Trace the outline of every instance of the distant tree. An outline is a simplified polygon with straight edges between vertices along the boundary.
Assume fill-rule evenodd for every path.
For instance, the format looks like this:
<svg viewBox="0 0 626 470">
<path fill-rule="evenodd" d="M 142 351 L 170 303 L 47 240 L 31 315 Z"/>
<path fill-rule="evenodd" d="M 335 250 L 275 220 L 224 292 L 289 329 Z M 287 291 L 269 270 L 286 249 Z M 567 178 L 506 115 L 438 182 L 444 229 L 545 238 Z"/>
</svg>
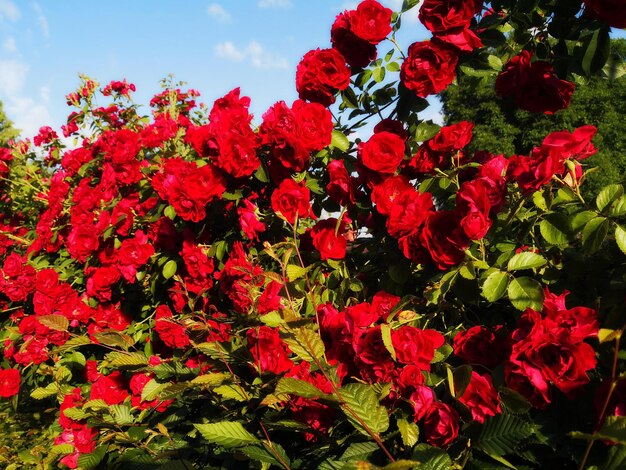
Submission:
<svg viewBox="0 0 626 470">
<path fill-rule="evenodd" d="M 13 127 L 13 123 L 7 117 L 4 112 L 2 103 L 0 100 L 0 146 L 7 146 L 8 141 L 18 136 L 19 132 Z"/>
<path fill-rule="evenodd" d="M 588 167 L 598 167 L 599 171 L 590 174 L 584 187 L 587 193 L 596 193 L 599 188 L 609 183 L 626 181 L 626 133 L 623 128 L 626 117 L 626 76 L 618 76 L 623 73 L 626 54 L 626 40 L 613 40 L 611 46 L 614 59 L 612 63 L 613 71 L 607 69 L 608 75 L 616 75 L 611 78 L 604 76 L 593 76 L 578 84 L 569 107 L 552 115 L 537 114 L 521 110 L 496 95 L 492 81 L 477 88 L 474 83 L 460 83 L 458 87 L 450 87 L 441 95 L 446 124 L 466 120 L 475 123 L 475 136 L 470 146 L 469 151 L 485 150 L 508 156 L 515 154 L 527 154 L 534 146 L 539 145 L 545 136 L 553 130 L 558 128 L 571 130 L 586 124 L 593 124 L 599 129 L 594 141 L 601 150 L 587 161 Z"/>
</svg>

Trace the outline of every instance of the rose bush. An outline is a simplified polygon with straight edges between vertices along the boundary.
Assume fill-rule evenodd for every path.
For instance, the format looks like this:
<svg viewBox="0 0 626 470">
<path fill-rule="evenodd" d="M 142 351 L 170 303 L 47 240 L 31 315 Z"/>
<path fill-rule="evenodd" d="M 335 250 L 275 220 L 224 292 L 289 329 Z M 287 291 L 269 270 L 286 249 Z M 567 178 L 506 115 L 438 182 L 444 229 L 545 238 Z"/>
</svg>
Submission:
<svg viewBox="0 0 626 470">
<path fill-rule="evenodd" d="M 330 31 L 331 46 L 307 52 L 296 69 L 297 102 L 273 104 L 257 124 L 249 112 L 250 99 L 235 89 L 207 108 L 197 103 L 198 92 L 167 82 L 145 117 L 131 99 L 135 86 L 123 80 L 101 87 L 87 76 L 67 99 L 73 109 L 61 134 L 75 142 L 71 149 L 51 127 L 0 152 L 0 301 L 2 308 L 0 383 L 0 462 L 8 468 L 414 468 L 622 468 L 626 463 L 626 424 L 622 340 L 626 291 L 626 198 L 622 184 L 609 185 L 590 201 L 579 192 L 588 171 L 585 160 L 596 151 L 594 126 L 554 130 L 528 155 L 470 154 L 473 123 L 455 122 L 442 127 L 420 118 L 430 96 L 459 81 L 492 83 L 504 99 L 531 111 L 553 113 L 568 106 L 576 85 L 605 66 L 608 31 L 604 13 L 617 2 L 582 2 L 425 1 L 418 16 L 434 37 L 401 50 L 394 36 L 417 1 L 407 1 L 397 13 L 372 0 L 339 14 Z"/>
</svg>

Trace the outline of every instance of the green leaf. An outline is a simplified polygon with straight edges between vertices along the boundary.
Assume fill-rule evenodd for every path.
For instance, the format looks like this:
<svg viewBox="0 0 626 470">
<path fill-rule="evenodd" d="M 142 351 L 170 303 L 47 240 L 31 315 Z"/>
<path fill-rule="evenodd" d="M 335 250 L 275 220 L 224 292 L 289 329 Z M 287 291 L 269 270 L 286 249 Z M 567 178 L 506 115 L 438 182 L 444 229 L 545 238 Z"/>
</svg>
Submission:
<svg viewBox="0 0 626 470">
<path fill-rule="evenodd" d="M 612 446 L 608 451 L 607 459 L 602 466 L 602 470 L 620 470 L 626 468 L 626 447 L 622 446 Z"/>
<path fill-rule="evenodd" d="M 385 77 L 385 68 L 381 67 L 378 67 L 374 69 L 373 68 L 372 75 L 373 78 L 376 83 L 379 83 L 383 81 Z"/>
<path fill-rule="evenodd" d="M 170 220 L 174 220 L 176 217 L 176 212 L 173 206 L 169 205 L 164 209 L 164 215 L 170 219 Z"/>
<path fill-rule="evenodd" d="M 508 290 L 508 295 L 509 299 L 515 308 L 522 311 L 527 308 L 531 308 L 537 311 L 542 311 L 544 296 L 542 285 L 537 281 L 528 277 L 520 277 L 514 279 L 509 283 Z"/>
<path fill-rule="evenodd" d="M 584 211 L 576 214 L 571 220 L 571 224 L 573 232 L 576 233 L 583 229 L 586 224 L 598 214 L 592 211 Z"/>
<path fill-rule="evenodd" d="M 97 468 L 106 454 L 108 449 L 108 445 L 104 445 L 96 448 L 93 453 L 87 454 L 81 454 L 78 458 L 78 467 L 83 468 Z"/>
<path fill-rule="evenodd" d="M 261 445 L 244 447 L 240 450 L 251 459 L 264 463 L 284 468 L 283 463 L 289 466 L 291 462 L 282 446 L 272 441 L 271 448 L 267 442 L 261 442 Z M 277 454 L 281 460 L 277 459 Z"/>
<path fill-rule="evenodd" d="M 554 213 L 546 215 L 540 224 L 540 232 L 545 240 L 550 244 L 560 246 L 566 245 L 569 243 L 571 230 L 570 218 L 563 214 Z"/>
<path fill-rule="evenodd" d="M 54 382 L 53 382 L 44 387 L 40 387 L 33 390 L 30 395 L 33 399 L 39 400 L 58 394 L 59 389 L 58 385 Z"/>
<path fill-rule="evenodd" d="M 203 424 L 194 424 L 194 427 L 200 432 L 204 439 L 210 442 L 226 448 L 232 448 L 245 446 L 258 443 L 259 441 L 256 437 L 245 429 L 241 423 L 237 422 L 222 421 L 222 422 Z"/>
<path fill-rule="evenodd" d="M 515 453 L 518 445 L 520 441 L 529 437 L 534 433 L 534 428 L 532 424 L 517 416 L 509 414 L 502 414 L 486 419 L 475 442 L 476 446 L 487 453 L 499 456 Z"/>
<path fill-rule="evenodd" d="M 482 291 L 483 296 L 490 302 L 494 302 L 503 296 L 507 288 L 509 281 L 509 274 L 501 271 L 495 271 L 489 275 L 483 284 Z"/>
<path fill-rule="evenodd" d="M 110 367 L 118 368 L 121 367 L 139 367 L 148 365 L 148 359 L 144 353 L 140 352 L 130 352 L 126 353 L 118 352 L 111 352 L 106 357 L 106 361 Z"/>
<path fill-rule="evenodd" d="M 315 362 L 315 360 L 321 358 L 325 351 L 324 344 L 318 334 L 310 329 L 305 327 L 292 330 L 283 338 L 285 342 L 294 353 L 302 359 L 308 362 Z"/>
<path fill-rule="evenodd" d="M 158 383 L 155 379 L 151 379 L 144 387 L 141 394 L 141 401 L 150 401 L 158 397 L 158 396 L 170 383 Z"/>
<path fill-rule="evenodd" d="M 417 461 L 421 462 L 420 470 L 448 470 L 453 467 L 451 458 L 449 456 L 444 450 L 425 444 L 418 444 L 413 450 L 412 458 Z"/>
<path fill-rule="evenodd" d="M 404 12 L 416 6 L 420 1 L 421 0 L 404 0 L 402 6 L 402 10 L 400 11 Z"/>
<path fill-rule="evenodd" d="M 528 400 L 523 396 L 517 392 L 511 389 L 504 387 L 500 387 L 498 390 L 502 404 L 510 411 L 516 414 L 522 414 L 527 412 L 532 406 Z"/>
<path fill-rule="evenodd" d="M 122 426 L 133 424 L 134 420 L 129 407 L 125 405 L 118 404 L 111 406 L 110 411 L 114 419 L 116 424 Z"/>
<path fill-rule="evenodd" d="M 223 373 L 209 373 L 198 376 L 191 380 L 191 384 L 198 385 L 204 385 L 215 386 L 220 385 L 228 379 L 230 375 Z"/>
<path fill-rule="evenodd" d="M 410 470 L 418 468 L 422 468 L 421 466 L 421 462 L 411 460 L 407 460 L 401 459 L 391 463 L 382 468 L 385 470 Z"/>
<path fill-rule="evenodd" d="M 387 324 L 381 324 L 381 333 L 383 344 L 390 354 L 393 360 L 397 361 L 395 349 L 391 337 L 391 327 Z"/>
<path fill-rule="evenodd" d="M 325 393 L 320 390 L 314 385 L 306 381 L 288 377 L 283 377 L 278 382 L 274 393 L 277 395 L 284 394 L 289 394 L 311 399 L 313 398 L 328 397 Z"/>
<path fill-rule="evenodd" d="M 433 121 L 422 121 L 417 127 L 414 134 L 414 137 L 417 142 L 423 142 L 428 140 L 434 137 L 439 131 L 441 127 L 438 125 L 431 122 Z"/>
<path fill-rule="evenodd" d="M 340 389 L 339 393 L 343 403 L 341 407 L 349 421 L 354 425 L 357 430 L 366 435 L 370 435 L 366 428 L 373 433 L 377 435 L 387 430 L 389 426 L 389 418 L 385 407 L 381 406 L 377 396 L 370 386 L 359 383 L 351 383 Z"/>
<path fill-rule="evenodd" d="M 248 399 L 239 386 L 231 385 L 222 385 L 215 388 L 213 391 L 218 394 L 222 397 L 226 399 L 233 399 L 239 402 L 244 402 Z"/>
<path fill-rule="evenodd" d="M 288 276 L 289 281 L 293 281 L 298 279 L 304 277 L 307 271 L 307 269 L 297 265 L 293 265 L 291 264 L 286 267 L 287 278 Z"/>
<path fill-rule="evenodd" d="M 413 447 L 418 441 L 419 437 L 419 428 L 414 422 L 410 422 L 404 419 L 398 419 L 397 422 L 398 428 L 400 432 L 402 440 L 405 446 L 409 447 Z"/>
<path fill-rule="evenodd" d="M 508 265 L 508 270 L 511 271 L 519 270 L 532 269 L 538 268 L 546 264 L 547 260 L 542 256 L 533 252 L 527 251 L 525 252 L 517 253 L 509 260 Z"/>
<path fill-rule="evenodd" d="M 50 453 L 54 455 L 64 455 L 73 453 L 75 449 L 73 445 L 71 444 L 62 444 L 58 445 L 54 445 L 50 450 Z"/>
<path fill-rule="evenodd" d="M 456 398 L 462 397 L 468 385 L 470 384 L 472 376 L 472 367 L 466 364 L 455 368 L 452 374 L 453 376 L 453 380 L 455 395 Z"/>
<path fill-rule="evenodd" d="M 67 331 L 69 327 L 69 320 L 65 316 L 57 314 L 51 314 L 49 315 L 38 316 L 37 319 L 41 324 L 53 330 L 58 331 Z"/>
<path fill-rule="evenodd" d="M 349 149 L 350 143 L 348 139 L 341 131 L 337 130 L 333 130 L 331 140 L 331 146 L 340 150 L 344 152 Z"/>
<path fill-rule="evenodd" d="M 590 220 L 585 226 L 582 233 L 582 240 L 583 246 L 588 253 L 594 253 L 600 248 L 608 233 L 609 225 L 608 219 L 604 217 L 596 217 Z"/>
<path fill-rule="evenodd" d="M 624 194 L 624 187 L 620 184 L 613 184 L 605 187 L 599 192 L 596 198 L 596 205 L 600 211 L 603 211 Z"/>
<path fill-rule="evenodd" d="M 177 265 L 176 261 L 172 260 L 168 260 L 165 264 L 162 269 L 162 273 L 165 279 L 169 279 L 176 274 L 177 269 Z"/>
<path fill-rule="evenodd" d="M 493 55 L 489 55 L 487 59 L 488 62 L 492 69 L 496 70 L 498 71 L 502 69 L 503 65 L 502 61 L 499 56 Z"/>
<path fill-rule="evenodd" d="M 616 242 L 621 251 L 625 254 L 626 254 L 626 231 L 622 226 L 618 225 L 616 225 L 615 230 L 615 236 Z"/>
<path fill-rule="evenodd" d="M 610 205 L 609 211 L 609 215 L 613 217 L 621 216 L 626 214 L 626 197 L 621 196 Z"/>
<path fill-rule="evenodd" d="M 400 65 L 396 62 L 391 62 L 387 64 L 386 67 L 389 72 L 396 72 L 400 70 Z"/>
</svg>

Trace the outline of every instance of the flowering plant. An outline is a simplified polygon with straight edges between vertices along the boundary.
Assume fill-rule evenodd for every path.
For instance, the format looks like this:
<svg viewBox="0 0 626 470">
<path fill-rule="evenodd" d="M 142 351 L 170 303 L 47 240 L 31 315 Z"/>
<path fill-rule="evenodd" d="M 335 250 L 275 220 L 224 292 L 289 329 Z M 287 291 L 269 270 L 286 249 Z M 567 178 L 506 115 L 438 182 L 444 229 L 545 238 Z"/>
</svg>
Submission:
<svg viewBox="0 0 626 470">
<path fill-rule="evenodd" d="M 400 13 L 371 0 L 338 15 L 331 29 L 331 47 L 307 52 L 296 70 L 297 101 L 275 103 L 254 127 L 248 99 L 235 89 L 208 108 L 197 104 L 198 93 L 168 82 L 151 101 L 152 115 L 144 116 L 130 98 L 135 86 L 123 80 L 102 87 L 86 76 L 67 102 L 74 108 L 61 132 L 76 143 L 70 147 L 50 128 L 0 151 L 0 256 L 1 347 L 0 398 L 9 423 L 27 422 L 37 440 L 27 449 L 4 448 L 0 460 L 13 468 L 157 468 L 454 468 L 566 468 L 591 464 L 618 469 L 626 463 L 625 368 L 620 350 L 626 285 L 626 198 L 622 184 L 606 186 L 592 202 L 581 196 L 588 158 L 596 152 L 594 126 L 552 132 L 528 155 L 467 154 L 473 123 L 459 121 L 442 127 L 420 118 L 429 97 L 460 80 L 493 81 L 505 104 L 550 114 L 567 107 L 578 77 L 599 71 L 607 61 L 608 22 L 622 17 L 604 14 L 614 2 L 575 2 L 483 2 L 472 0 L 425 0 L 418 16 L 434 37 L 401 50 L 394 39 L 402 19 L 418 2 L 406 0 Z M 12 424 L 7 436 L 24 437 Z"/>
</svg>

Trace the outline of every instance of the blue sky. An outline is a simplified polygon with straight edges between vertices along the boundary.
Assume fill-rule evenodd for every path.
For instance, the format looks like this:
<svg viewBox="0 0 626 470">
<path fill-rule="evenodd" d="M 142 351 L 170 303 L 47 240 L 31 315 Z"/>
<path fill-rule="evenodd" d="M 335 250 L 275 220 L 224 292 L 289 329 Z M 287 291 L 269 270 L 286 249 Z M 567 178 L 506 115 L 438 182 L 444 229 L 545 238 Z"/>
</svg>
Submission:
<svg viewBox="0 0 626 470">
<path fill-rule="evenodd" d="M 75 0 L 0 0 L 0 97 L 9 116 L 26 137 L 34 135 L 43 124 L 59 129 L 69 111 L 64 96 L 77 87 L 79 73 L 87 74 L 102 84 L 125 78 L 137 86 L 136 103 L 147 104 L 151 96 L 160 91 L 159 82 L 170 73 L 201 93 L 203 102 L 210 103 L 238 85 L 252 100 L 251 108 L 258 121 L 265 110 L 280 98 L 290 103 L 295 97 L 295 68 L 301 57 L 310 49 L 330 46 L 330 28 L 336 15 L 343 10 L 356 7 L 358 0 L 109 0 L 102 2 Z M 417 20 L 418 8 L 404 14 L 398 42 L 405 50 L 410 43 L 431 36 Z M 400 9 L 403 0 L 380 0 L 394 10 Z M 379 47 L 379 54 L 385 54 L 392 46 L 384 41 Z M 438 107 L 433 106 L 423 117 L 437 117 Z"/>
<path fill-rule="evenodd" d="M 252 100 L 252 110 L 258 119 L 269 106 L 281 98 L 290 103 L 295 97 L 295 68 L 301 57 L 313 47 L 330 47 L 330 28 L 337 14 L 347 8 L 354 8 L 358 2 L 331 0 L 190 0 L 179 2 L 168 0 L 109 0 L 105 2 L 86 2 L 82 0 L 0 0 L 0 100 L 4 102 L 5 111 L 26 136 L 32 136 L 42 124 L 59 129 L 69 111 L 64 96 L 78 85 L 78 73 L 84 73 L 104 84 L 113 79 L 125 78 L 137 86 L 136 103 L 147 104 L 151 96 L 160 91 L 160 81 L 170 73 L 201 93 L 203 102 L 210 103 L 238 85 Z M 406 45 L 430 36 L 418 22 L 416 9 L 409 13 L 403 25 L 402 42 Z M 393 9 L 400 9 L 402 0 L 383 1 Z M 392 45 L 381 44 L 380 52 L 384 54 Z"/>
</svg>

